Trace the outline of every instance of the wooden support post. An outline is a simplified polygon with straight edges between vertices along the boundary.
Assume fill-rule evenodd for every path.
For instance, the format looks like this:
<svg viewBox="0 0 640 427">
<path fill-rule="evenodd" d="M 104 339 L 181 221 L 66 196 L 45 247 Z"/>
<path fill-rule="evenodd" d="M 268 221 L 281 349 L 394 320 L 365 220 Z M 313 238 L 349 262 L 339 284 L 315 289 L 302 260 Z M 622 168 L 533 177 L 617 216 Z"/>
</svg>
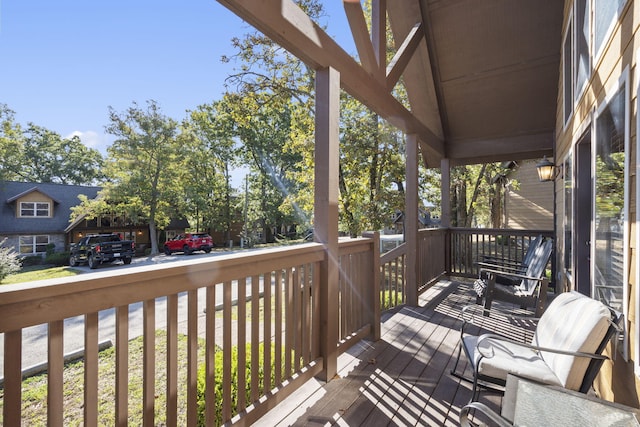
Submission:
<svg viewBox="0 0 640 427">
<path fill-rule="evenodd" d="M 451 192 L 450 185 L 450 160 L 444 157 L 441 161 L 441 227 L 448 230 L 451 226 L 451 201 L 450 196 Z M 450 274 L 451 271 L 451 258 L 450 237 L 451 233 L 447 231 L 445 239 L 445 265 L 445 271 Z"/>
<path fill-rule="evenodd" d="M 410 306 L 418 306 L 417 262 L 418 236 L 418 142 L 416 134 L 408 134 L 406 140 L 406 172 L 405 213 L 405 224 L 404 228 L 405 240 L 407 246 L 405 271 L 406 277 L 406 303 Z"/>
<path fill-rule="evenodd" d="M 447 158 L 443 158 L 441 161 L 441 226 L 445 228 L 450 228 L 451 224 L 450 181 L 450 160 Z"/>
<path fill-rule="evenodd" d="M 324 244 L 326 256 L 320 268 L 320 351 L 324 361 L 323 371 L 320 376 L 323 381 L 329 381 L 337 373 L 337 356 L 339 300 L 338 289 L 339 272 L 338 259 L 338 207 L 339 129 L 340 73 L 332 68 L 316 70 L 315 165 L 314 237 L 315 241 Z"/>
</svg>

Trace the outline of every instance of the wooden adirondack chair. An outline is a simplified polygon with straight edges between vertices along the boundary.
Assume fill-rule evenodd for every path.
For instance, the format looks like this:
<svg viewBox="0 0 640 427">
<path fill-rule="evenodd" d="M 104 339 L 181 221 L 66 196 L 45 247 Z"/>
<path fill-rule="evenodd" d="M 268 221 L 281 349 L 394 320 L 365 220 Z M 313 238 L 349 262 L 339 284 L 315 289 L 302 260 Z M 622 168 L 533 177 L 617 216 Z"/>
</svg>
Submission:
<svg viewBox="0 0 640 427">
<path fill-rule="evenodd" d="M 510 274 L 525 274 L 528 267 L 534 258 L 537 248 L 543 243 L 544 239 L 541 234 L 535 237 L 529 244 L 521 261 L 513 259 L 491 256 L 483 256 L 483 260 L 476 264 L 482 268 L 497 270 L 506 272 Z M 521 280 L 516 277 L 496 273 L 496 282 L 501 284 L 518 285 Z"/>
<path fill-rule="evenodd" d="M 522 307 L 535 307 L 535 316 L 540 318 L 545 306 L 549 281 L 544 275 L 552 252 L 552 240 L 547 239 L 535 248 L 530 262 L 523 273 L 511 273 L 500 269 L 482 267 L 480 273 L 487 285 L 483 296 L 485 310 L 487 315 L 494 300 L 504 301 L 520 305 Z M 498 276 L 507 276 L 521 281 L 516 285 L 505 285 L 498 282 Z"/>
</svg>

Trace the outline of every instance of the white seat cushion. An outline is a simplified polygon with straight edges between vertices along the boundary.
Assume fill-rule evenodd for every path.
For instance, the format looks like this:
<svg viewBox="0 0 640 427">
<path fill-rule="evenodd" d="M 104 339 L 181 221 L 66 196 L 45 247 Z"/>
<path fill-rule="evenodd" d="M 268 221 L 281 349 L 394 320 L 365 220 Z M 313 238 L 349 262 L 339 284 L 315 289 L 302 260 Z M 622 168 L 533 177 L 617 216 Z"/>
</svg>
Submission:
<svg viewBox="0 0 640 427">
<path fill-rule="evenodd" d="M 530 349 L 511 343 L 489 339 L 481 341 L 480 348 L 483 354 L 493 354 L 493 357 L 485 357 L 481 360 L 480 365 L 478 370 L 480 374 L 499 379 L 506 380 L 508 373 L 553 385 L 561 385 L 563 384 L 540 356 Z M 477 343 L 480 337 L 471 335 L 463 337 L 463 343 L 474 365 L 476 366 L 481 354 L 477 349 Z"/>
</svg>

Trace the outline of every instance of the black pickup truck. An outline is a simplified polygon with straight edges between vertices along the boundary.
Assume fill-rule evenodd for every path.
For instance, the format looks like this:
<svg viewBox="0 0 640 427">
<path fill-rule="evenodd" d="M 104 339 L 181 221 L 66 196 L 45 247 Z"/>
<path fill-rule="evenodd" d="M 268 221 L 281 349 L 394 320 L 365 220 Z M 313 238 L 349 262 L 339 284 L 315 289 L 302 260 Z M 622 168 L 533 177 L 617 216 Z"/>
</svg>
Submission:
<svg viewBox="0 0 640 427">
<path fill-rule="evenodd" d="M 126 264 L 130 264 L 135 252 L 135 242 L 128 240 L 121 240 L 118 234 L 96 234 L 84 236 L 78 243 L 72 245 L 70 251 L 70 266 L 75 266 L 86 262 L 92 270 L 96 268 L 101 264 L 114 261 L 120 259 Z"/>
</svg>

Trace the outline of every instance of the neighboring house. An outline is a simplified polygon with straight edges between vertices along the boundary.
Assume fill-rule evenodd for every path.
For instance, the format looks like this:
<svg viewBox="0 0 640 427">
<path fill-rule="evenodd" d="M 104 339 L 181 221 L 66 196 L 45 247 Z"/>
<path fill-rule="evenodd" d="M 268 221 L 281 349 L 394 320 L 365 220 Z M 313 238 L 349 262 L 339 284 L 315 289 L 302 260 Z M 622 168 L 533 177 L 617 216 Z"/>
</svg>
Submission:
<svg viewBox="0 0 640 427">
<path fill-rule="evenodd" d="M 101 187 L 95 187 L 44 183 L 8 182 L 0 182 L 0 240 L 7 239 L 3 246 L 13 247 L 19 253 L 24 256 L 45 254 L 47 245 L 53 244 L 56 251 L 62 251 L 68 247 L 69 240 L 66 230 L 68 226 L 72 207 L 80 203 L 78 197 L 81 193 L 89 198 L 95 198 Z"/>
<path fill-rule="evenodd" d="M 11 182 L 0 182 L 0 241 L 6 238 L 5 246 L 12 247 L 23 256 L 43 255 L 48 245 L 53 243 L 55 252 L 68 250 L 70 244 L 78 241 L 83 235 L 101 233 L 117 233 L 124 239 L 136 241 L 136 254 L 143 254 L 150 245 L 148 224 L 135 222 L 120 214 L 109 214 L 90 219 L 82 216 L 70 223 L 71 208 L 80 204 L 79 194 L 91 199 L 95 198 L 102 187 L 43 183 Z M 173 220 L 164 231 L 168 237 L 184 232 L 190 226 L 186 220 Z"/>
<path fill-rule="evenodd" d="M 418 218 L 419 224 L 419 228 L 436 228 L 440 227 L 440 219 L 437 217 L 432 217 L 431 213 L 429 209 L 425 209 L 419 208 Z M 400 211 L 396 211 L 393 215 L 392 220 L 392 227 L 388 228 L 384 230 L 384 234 L 404 234 L 404 225 L 405 217 L 404 212 Z"/>
<path fill-rule="evenodd" d="M 546 230 L 553 230 L 554 215 L 553 210 L 553 184 L 549 182 L 539 182 L 537 173 L 535 160 L 512 162 L 513 166 L 506 175 L 507 179 L 517 181 L 517 185 L 513 186 L 507 185 L 505 192 L 504 213 L 505 220 L 504 227 L 511 229 Z"/>
</svg>

